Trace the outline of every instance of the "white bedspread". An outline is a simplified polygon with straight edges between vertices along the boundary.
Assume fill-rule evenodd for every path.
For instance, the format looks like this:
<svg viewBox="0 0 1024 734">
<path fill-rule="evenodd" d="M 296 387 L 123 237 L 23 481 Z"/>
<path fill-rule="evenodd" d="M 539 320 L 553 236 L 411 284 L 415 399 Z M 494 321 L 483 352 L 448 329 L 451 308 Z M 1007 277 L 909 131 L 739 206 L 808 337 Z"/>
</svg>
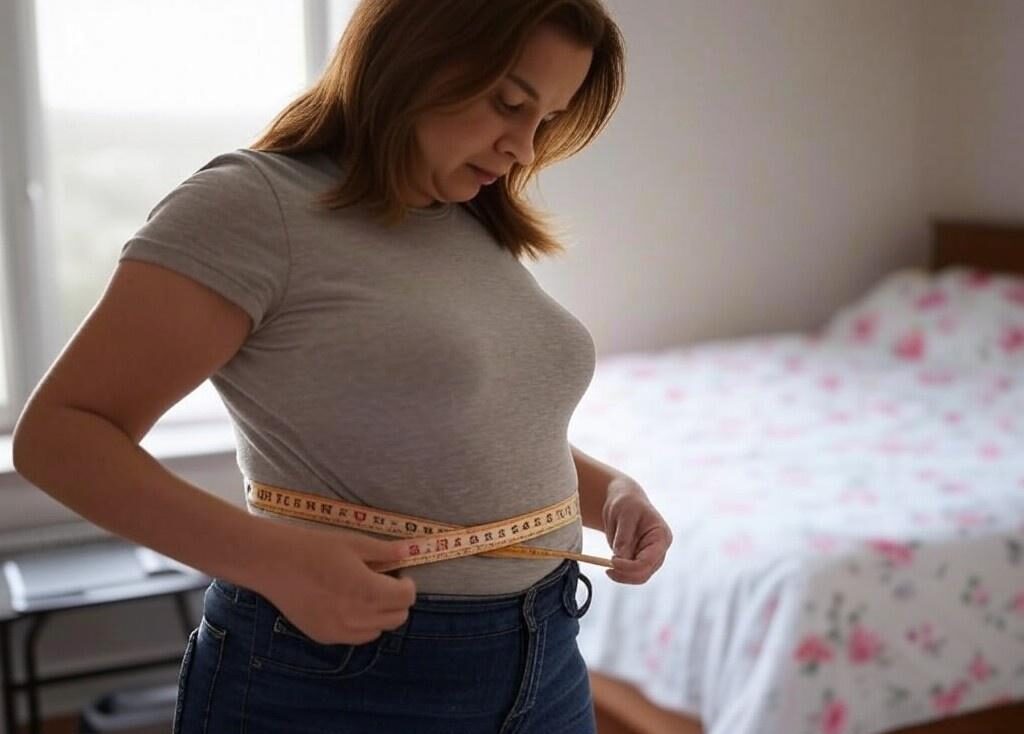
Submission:
<svg viewBox="0 0 1024 734">
<path fill-rule="evenodd" d="M 616 584 L 597 566 L 580 564 L 594 587 L 594 601 L 581 623 L 579 646 L 590 668 L 633 683 L 655 704 L 700 717 L 708 734 L 869 734 L 1024 698 L 1024 370 L 1004 366 L 936 367 L 910 360 L 902 364 L 878 354 L 799 334 L 782 334 L 600 359 L 593 382 L 569 426 L 571 443 L 636 478 L 672 527 L 675 540 L 663 567 L 645 586 Z M 584 552 L 611 555 L 603 534 L 585 530 Z"/>
</svg>

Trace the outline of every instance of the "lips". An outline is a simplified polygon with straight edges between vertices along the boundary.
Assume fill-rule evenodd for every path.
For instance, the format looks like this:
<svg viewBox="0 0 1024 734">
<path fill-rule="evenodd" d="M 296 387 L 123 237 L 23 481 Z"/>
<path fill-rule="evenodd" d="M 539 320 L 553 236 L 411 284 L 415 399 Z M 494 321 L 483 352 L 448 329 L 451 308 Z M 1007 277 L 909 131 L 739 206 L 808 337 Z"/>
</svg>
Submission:
<svg viewBox="0 0 1024 734">
<path fill-rule="evenodd" d="M 484 185 L 493 183 L 499 179 L 502 175 L 474 165 L 472 163 L 467 164 L 473 171 Z"/>
</svg>

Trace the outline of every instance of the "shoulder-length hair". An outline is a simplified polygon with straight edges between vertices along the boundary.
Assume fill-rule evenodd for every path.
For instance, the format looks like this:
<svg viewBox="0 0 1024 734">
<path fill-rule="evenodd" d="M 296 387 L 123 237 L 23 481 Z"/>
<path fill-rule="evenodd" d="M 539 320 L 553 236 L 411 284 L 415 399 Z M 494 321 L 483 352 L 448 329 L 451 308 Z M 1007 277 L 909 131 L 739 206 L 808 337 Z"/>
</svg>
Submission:
<svg viewBox="0 0 1024 734">
<path fill-rule="evenodd" d="M 527 203 L 521 194 L 538 171 L 581 150 L 604 128 L 621 99 L 624 80 L 624 43 L 619 29 L 598 0 L 360 0 L 320 80 L 286 106 L 253 144 L 252 149 L 282 153 L 325 152 L 343 165 L 344 179 L 316 199 L 319 204 L 332 209 L 364 203 L 382 224 L 399 224 L 407 213 L 399 192 L 409 190 L 412 155 L 415 151 L 414 122 L 426 111 L 457 108 L 487 93 L 515 66 L 532 31 L 543 23 L 553 24 L 569 39 L 594 50 L 587 76 L 565 112 L 539 127 L 534 141 L 535 159 L 527 166 L 514 165 L 507 175 L 463 204 L 515 258 L 563 252 L 564 248 L 548 230 L 547 217 Z M 457 72 L 436 90 L 429 85 L 443 68 Z"/>
</svg>

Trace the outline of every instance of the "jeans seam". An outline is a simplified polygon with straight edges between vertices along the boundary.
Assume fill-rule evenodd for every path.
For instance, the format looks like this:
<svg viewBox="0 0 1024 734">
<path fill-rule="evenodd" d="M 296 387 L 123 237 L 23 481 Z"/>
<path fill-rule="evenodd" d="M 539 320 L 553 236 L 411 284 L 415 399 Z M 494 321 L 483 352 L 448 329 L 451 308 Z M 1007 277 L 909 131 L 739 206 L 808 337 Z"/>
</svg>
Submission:
<svg viewBox="0 0 1024 734">
<path fill-rule="evenodd" d="M 538 640 L 537 647 L 538 651 L 537 662 L 537 667 L 531 679 L 531 684 L 527 703 L 524 709 L 524 713 L 529 711 L 534 707 L 538 691 L 539 691 L 546 645 L 546 634 L 548 623 L 546 622 L 538 626 Z"/>
<path fill-rule="evenodd" d="M 521 630 L 523 627 L 511 627 L 500 631 L 486 634 L 468 635 L 435 635 L 407 634 L 403 635 L 403 639 L 441 641 L 461 641 L 485 639 L 513 634 Z"/>
<path fill-rule="evenodd" d="M 199 630 L 198 626 L 190 634 L 184 653 L 179 676 L 178 688 L 174 718 L 172 725 L 172 734 L 179 734 L 182 726 L 184 695 L 191 671 L 192 659 L 195 653 L 195 645 Z"/>
<path fill-rule="evenodd" d="M 242 592 L 241 588 L 234 584 L 230 584 L 232 588 L 231 590 L 225 588 L 220 584 L 220 580 L 215 578 L 211 583 L 214 589 L 225 599 L 232 604 L 239 607 L 247 609 L 253 609 L 257 606 L 255 601 L 244 601 L 242 598 Z"/>
<path fill-rule="evenodd" d="M 523 665 L 523 676 L 511 708 L 502 725 L 499 734 L 514 734 L 521 728 L 523 719 L 522 715 L 526 709 L 526 701 L 530 696 L 530 686 L 532 682 L 532 669 L 536 662 L 535 654 L 537 626 L 536 619 L 531 619 L 534 613 L 534 603 L 536 596 L 531 590 L 527 595 L 523 603 L 523 615 L 525 619 L 525 631 L 527 642 Z M 513 722 L 511 728 L 507 728 L 510 722 Z"/>
<path fill-rule="evenodd" d="M 305 668 L 274 660 L 267 657 L 253 655 L 251 668 L 265 669 L 316 680 L 337 681 L 349 680 L 363 675 L 375 666 L 380 658 L 383 643 L 377 638 L 373 658 L 358 671 L 347 670 L 355 647 L 349 650 L 346 659 L 337 669 L 325 670 L 320 670 Z"/>
<path fill-rule="evenodd" d="M 248 723 L 248 698 L 251 687 L 253 669 L 252 662 L 255 655 L 256 632 L 258 627 L 259 611 L 257 606 L 251 626 L 250 646 L 246 668 L 246 680 L 242 698 L 240 717 L 241 721 L 241 729 L 240 734 L 246 734 Z"/>
<path fill-rule="evenodd" d="M 213 671 L 209 688 L 209 693 L 203 715 L 202 731 L 205 733 L 209 725 L 209 716 L 211 707 L 213 702 L 217 679 L 221 668 L 222 663 L 227 632 L 211 624 L 205 617 L 201 621 L 201 625 L 205 624 L 210 631 L 218 640 L 218 654 L 217 663 Z"/>
</svg>

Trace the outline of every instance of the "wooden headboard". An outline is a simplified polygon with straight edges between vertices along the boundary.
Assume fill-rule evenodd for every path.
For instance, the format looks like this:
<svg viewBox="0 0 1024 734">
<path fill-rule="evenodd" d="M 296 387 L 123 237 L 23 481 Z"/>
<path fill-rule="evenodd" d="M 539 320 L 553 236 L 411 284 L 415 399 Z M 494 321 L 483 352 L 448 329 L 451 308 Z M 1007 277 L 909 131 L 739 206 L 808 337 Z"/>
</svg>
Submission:
<svg viewBox="0 0 1024 734">
<path fill-rule="evenodd" d="M 950 266 L 963 266 L 1003 273 L 1024 274 L 1024 222 L 999 222 L 975 220 L 932 219 L 932 246 L 930 267 L 933 271 Z"/>
</svg>

